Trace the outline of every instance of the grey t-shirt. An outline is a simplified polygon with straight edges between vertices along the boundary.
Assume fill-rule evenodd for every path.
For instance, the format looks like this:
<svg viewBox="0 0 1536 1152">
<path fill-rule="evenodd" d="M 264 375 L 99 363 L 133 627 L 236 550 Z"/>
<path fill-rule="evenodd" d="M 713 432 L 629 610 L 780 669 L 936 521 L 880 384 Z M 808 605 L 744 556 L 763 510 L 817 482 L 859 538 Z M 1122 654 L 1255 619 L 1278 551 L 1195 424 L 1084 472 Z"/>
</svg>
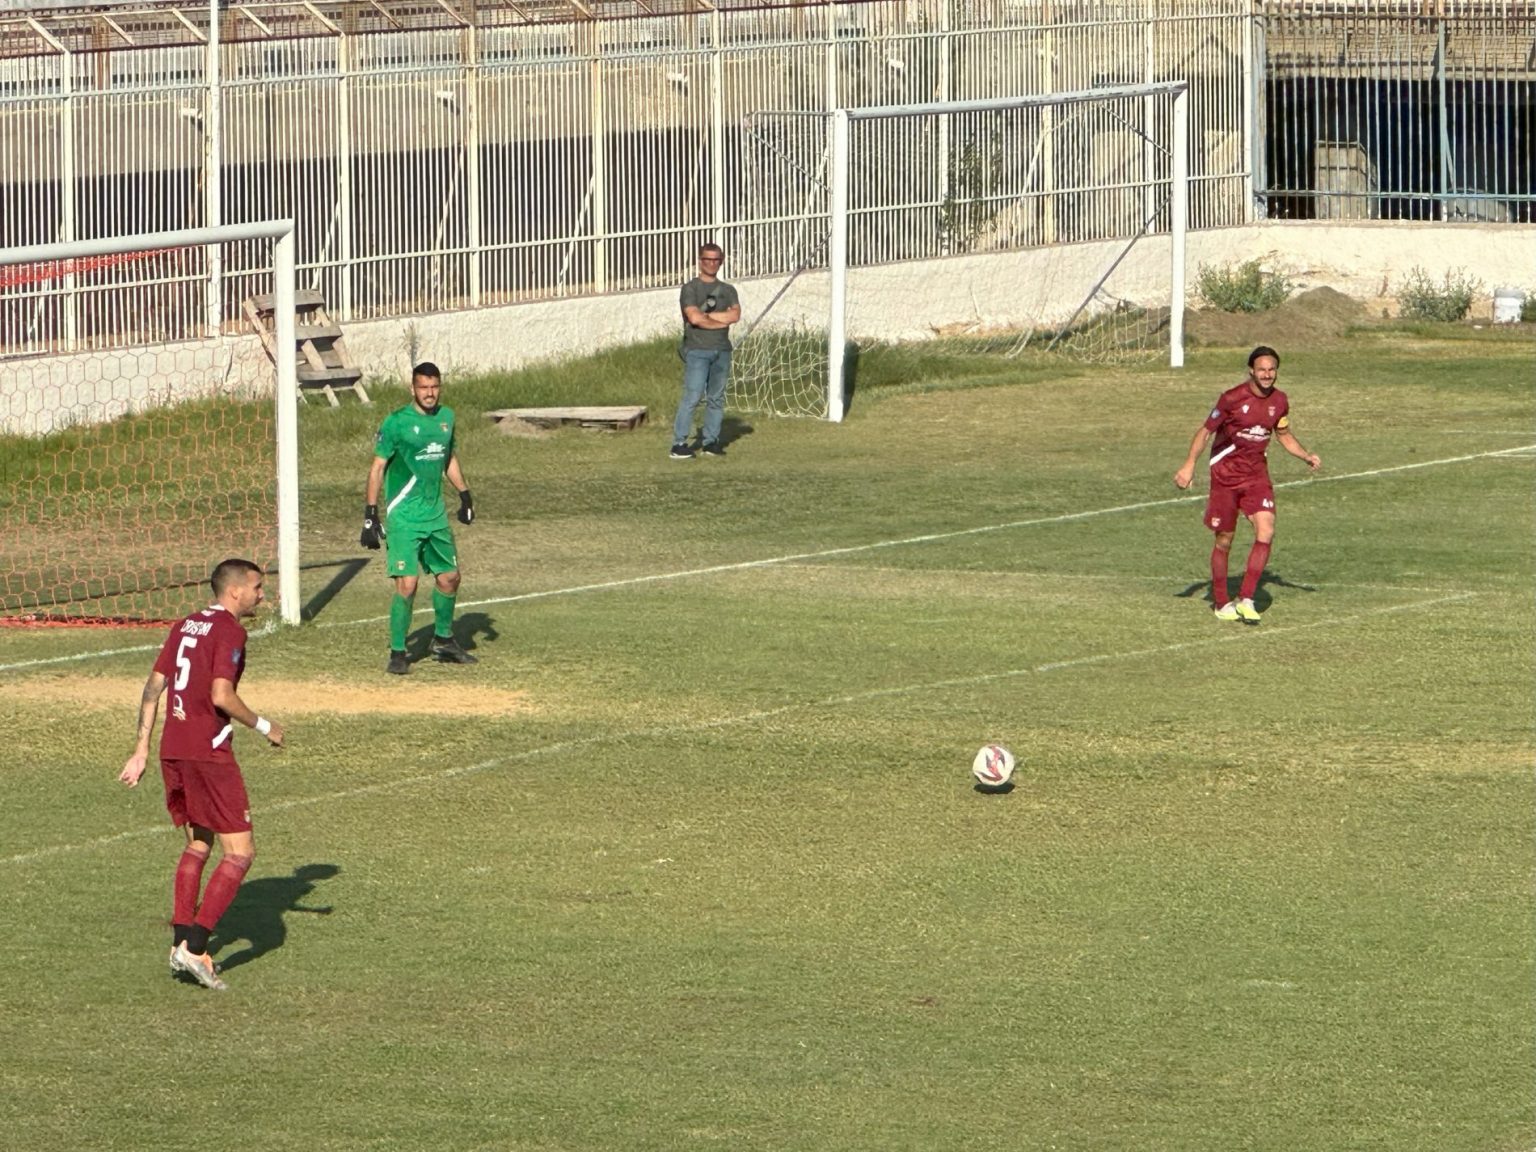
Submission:
<svg viewBox="0 0 1536 1152">
<path fill-rule="evenodd" d="M 735 287 L 721 280 L 706 282 L 696 276 L 683 285 L 680 294 L 680 310 L 693 306 L 706 314 L 725 311 L 739 304 Z M 682 350 L 728 350 L 732 347 L 728 329 L 706 329 L 693 326 L 684 319 Z"/>
</svg>

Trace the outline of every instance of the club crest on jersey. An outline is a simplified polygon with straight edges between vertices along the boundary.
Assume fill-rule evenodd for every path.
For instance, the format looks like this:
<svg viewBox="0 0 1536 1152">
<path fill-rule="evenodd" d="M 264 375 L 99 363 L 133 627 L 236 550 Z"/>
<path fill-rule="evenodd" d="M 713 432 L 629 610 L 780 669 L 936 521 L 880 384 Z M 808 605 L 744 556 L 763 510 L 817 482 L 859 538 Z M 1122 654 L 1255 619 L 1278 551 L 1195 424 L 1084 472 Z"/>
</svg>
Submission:
<svg viewBox="0 0 1536 1152">
<path fill-rule="evenodd" d="M 440 422 L 439 427 L 441 432 L 446 433 L 450 430 L 449 429 L 447 422 Z"/>
<path fill-rule="evenodd" d="M 1270 417 L 1274 417 L 1276 410 L 1274 406 L 1270 405 L 1268 408 L 1268 414 Z"/>
</svg>

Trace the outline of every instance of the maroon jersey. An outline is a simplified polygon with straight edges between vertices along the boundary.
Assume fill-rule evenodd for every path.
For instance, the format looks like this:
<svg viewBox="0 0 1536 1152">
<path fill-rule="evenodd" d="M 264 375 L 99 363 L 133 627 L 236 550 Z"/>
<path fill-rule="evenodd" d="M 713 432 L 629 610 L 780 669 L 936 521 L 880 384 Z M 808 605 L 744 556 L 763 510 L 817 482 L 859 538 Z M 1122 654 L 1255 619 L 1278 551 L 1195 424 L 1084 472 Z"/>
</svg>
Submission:
<svg viewBox="0 0 1536 1152">
<path fill-rule="evenodd" d="M 1274 388 L 1267 396 L 1256 396 L 1249 383 L 1245 382 L 1221 394 L 1203 426 L 1214 434 L 1210 457 L 1212 482 L 1231 487 L 1268 480 L 1266 452 L 1273 434 L 1288 428 L 1288 401 L 1284 392 Z"/>
<path fill-rule="evenodd" d="M 224 678 L 237 687 L 243 671 L 247 633 L 234 614 L 215 604 L 188 616 L 172 629 L 153 667 L 168 679 L 169 705 L 160 745 L 160 759 L 233 762 L 231 720 L 212 703 L 213 679 Z"/>
</svg>

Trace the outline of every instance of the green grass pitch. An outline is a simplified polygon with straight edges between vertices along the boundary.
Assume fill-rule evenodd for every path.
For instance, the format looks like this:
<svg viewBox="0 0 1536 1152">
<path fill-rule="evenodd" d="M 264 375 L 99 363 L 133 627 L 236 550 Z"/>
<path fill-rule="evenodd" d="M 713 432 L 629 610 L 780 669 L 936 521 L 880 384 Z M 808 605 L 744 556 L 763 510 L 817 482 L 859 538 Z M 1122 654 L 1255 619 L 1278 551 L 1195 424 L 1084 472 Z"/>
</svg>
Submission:
<svg viewBox="0 0 1536 1152">
<path fill-rule="evenodd" d="M 482 662 L 387 678 L 383 561 L 355 547 L 373 425 L 405 392 L 382 389 L 374 409 L 303 410 L 305 625 L 253 639 L 243 696 L 290 729 L 285 752 L 238 734 L 256 815 L 257 864 L 217 937 L 232 991 L 220 996 L 174 981 L 164 969 L 175 839 L 154 779 L 132 793 L 115 784 L 158 633 L 0 631 L 0 1146 L 33 1152 L 204 1144 L 321 1152 L 689 1150 L 1347 1150 L 1527 1152 L 1536 1145 L 1533 710 L 1536 383 L 1529 340 L 1396 329 L 1282 354 L 1297 435 L 1325 461 L 1318 477 L 1275 448 L 1280 524 L 1256 628 L 1211 619 L 1201 499 L 1169 482 L 1212 398 L 1240 377 L 1245 349 L 1200 351 L 1185 369 L 1018 367 L 929 353 L 896 382 L 867 373 L 844 426 L 731 415 L 727 459 L 667 460 L 678 364 L 666 343 L 496 379 L 445 381 L 480 519 L 459 534 L 464 572 L 459 625 Z M 635 432 L 502 436 L 480 413 L 495 406 L 558 403 L 648 403 L 652 422 Z M 1010 794 L 974 791 L 970 758 L 984 741 L 1005 742 L 1020 761 Z"/>
</svg>

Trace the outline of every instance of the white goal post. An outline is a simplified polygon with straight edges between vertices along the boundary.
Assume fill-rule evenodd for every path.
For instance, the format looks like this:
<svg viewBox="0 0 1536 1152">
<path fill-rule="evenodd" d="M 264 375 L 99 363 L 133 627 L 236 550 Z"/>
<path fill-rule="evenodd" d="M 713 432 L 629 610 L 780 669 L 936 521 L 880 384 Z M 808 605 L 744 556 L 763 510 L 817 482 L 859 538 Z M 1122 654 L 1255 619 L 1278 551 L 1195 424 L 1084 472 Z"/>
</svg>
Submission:
<svg viewBox="0 0 1536 1152">
<path fill-rule="evenodd" d="M 240 290 L 225 253 L 243 242 L 262 242 L 243 282 L 273 293 L 276 349 L 295 349 L 296 248 L 294 222 L 287 219 L 0 249 L 0 282 L 16 285 L 0 315 L 0 352 L 11 380 L 0 393 L 0 432 L 22 438 L 41 478 L 23 481 L 31 488 L 0 492 L 0 521 L 10 539 L 0 546 L 0 607 L 29 620 L 33 605 L 43 605 L 42 622 L 68 622 L 71 602 L 122 604 L 109 618 L 124 623 L 167 608 L 168 601 L 154 599 L 156 579 L 189 590 L 194 562 L 205 573 L 226 554 L 202 554 L 245 542 L 221 540 L 220 525 L 236 515 L 260 519 L 266 548 L 275 544 L 278 610 L 284 623 L 300 623 L 298 452 L 296 357 L 278 355 L 272 365 L 255 337 L 223 324 L 209 331 L 206 303 L 213 271 L 222 268 L 225 286 Z M 240 429 L 217 444 L 210 473 L 252 457 L 276 463 L 259 490 L 215 491 L 194 477 L 171 490 L 141 449 L 118 454 L 129 435 L 109 444 L 107 428 L 140 420 L 139 443 L 155 436 L 162 426 L 142 423 L 153 414 L 216 405 L 262 405 L 259 427 Z M 152 540 L 167 548 L 190 533 L 164 521 L 177 501 L 207 520 L 209 534 L 171 577 L 150 570 Z M 141 543 L 116 547 L 102 560 L 85 555 L 112 527 Z M 201 465 L 193 416 L 184 416 L 176 430 L 187 436 L 186 466 Z M 235 415 L 198 416 L 222 435 Z M 245 509 L 255 497 L 270 505 L 275 490 L 275 509 Z M 110 478 L 100 459 L 116 452 Z M 61 605 L 58 620 L 46 620 L 47 608 Z M 92 435 L 89 448 L 67 442 Z M 219 389 L 239 375 L 237 391 Z"/>
<path fill-rule="evenodd" d="M 771 411 L 841 420 L 853 381 L 844 377 L 850 359 L 964 333 L 970 350 L 987 341 L 1004 355 L 1104 341 L 1089 358 L 1129 347 L 1101 330 L 1142 325 L 1140 354 L 1166 335 L 1170 366 L 1182 366 L 1186 231 L 1189 212 L 1188 84 L 1180 80 L 987 99 L 839 108 L 829 113 L 763 110 L 744 122 L 743 153 L 747 187 L 770 217 L 767 226 L 741 230 L 738 275 L 785 278 L 744 332 L 741 402 Z M 1116 296 L 1120 284 L 1138 280 L 1154 298 Z M 1165 236 L 1169 248 L 1165 272 L 1156 263 Z M 1139 240 L 1155 233 L 1157 244 L 1131 253 Z M 1055 268 L 1050 284 L 1037 272 Z"/>
</svg>

